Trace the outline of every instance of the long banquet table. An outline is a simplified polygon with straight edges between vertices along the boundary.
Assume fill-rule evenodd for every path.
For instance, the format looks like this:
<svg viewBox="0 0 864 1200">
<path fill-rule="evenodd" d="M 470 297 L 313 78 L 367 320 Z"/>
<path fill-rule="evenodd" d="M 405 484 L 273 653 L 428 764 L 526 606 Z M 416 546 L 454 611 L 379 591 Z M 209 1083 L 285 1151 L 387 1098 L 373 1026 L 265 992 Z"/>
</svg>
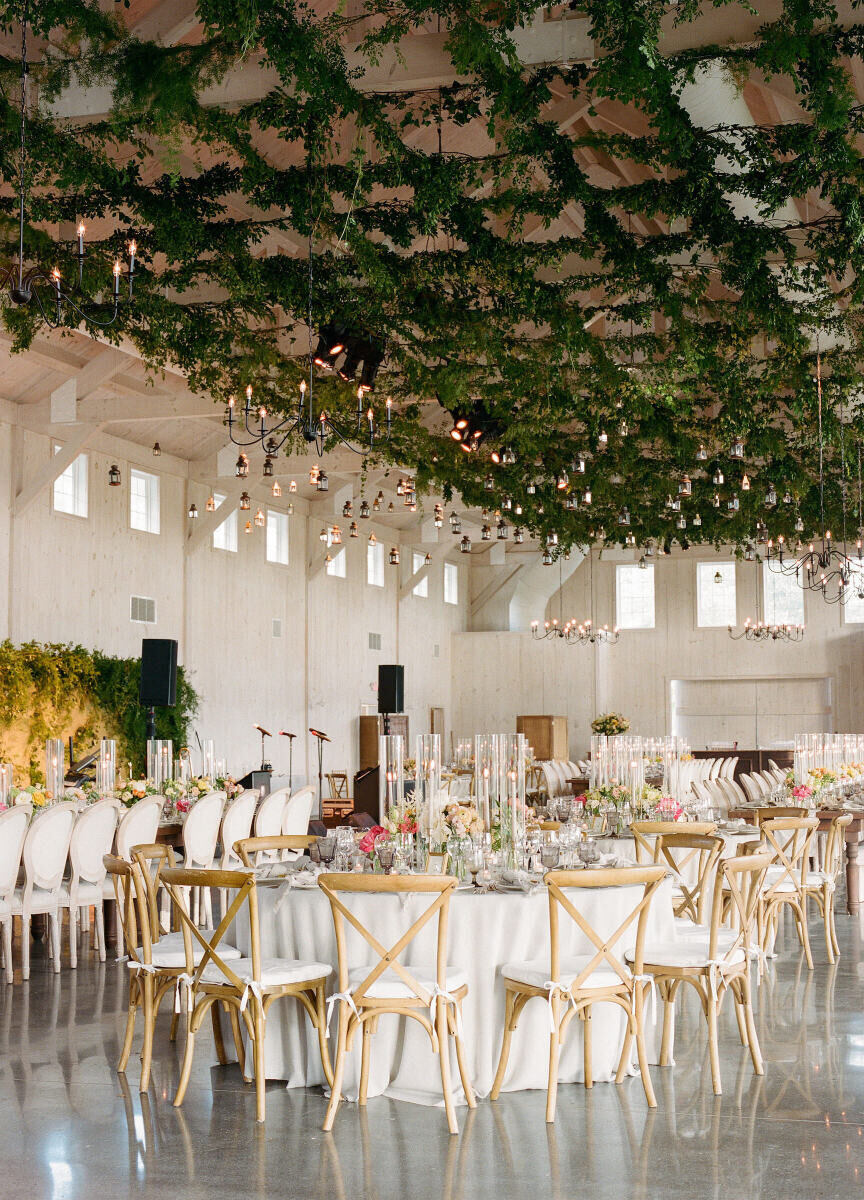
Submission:
<svg viewBox="0 0 864 1200">
<path fill-rule="evenodd" d="M 504 991 L 500 967 L 511 961 L 544 961 L 549 959 L 548 898 L 544 887 L 530 894 L 502 892 L 479 894 L 459 889 L 452 897 L 448 929 L 449 965 L 467 973 L 469 992 L 463 1006 L 463 1028 L 469 1072 L 478 1097 L 488 1095 L 494 1078 L 504 1028 Z M 336 946 L 329 903 L 320 889 L 265 885 L 258 887 L 262 957 L 292 957 L 336 963 Z M 441 1104 L 440 1073 L 426 1033 L 417 1023 L 393 1016 L 382 1018 L 373 1042 L 369 1092 L 429 1105 Z M 289 1087 L 315 1086 L 324 1082 L 316 1039 L 299 1005 L 280 1001 L 268 1013 L 265 1055 L 267 1077 L 286 1080 Z M 548 1059 L 549 1019 L 548 1006 L 538 999 L 528 1004 L 515 1033 L 504 1090 L 545 1089 Z M 385 943 L 392 944 L 428 904 L 428 897 L 377 893 L 355 896 L 357 916 Z M 614 1078 L 624 1033 L 624 1017 L 618 1005 L 598 1004 L 593 1011 L 593 1073 L 597 1082 Z M 641 885 L 578 892 L 579 909 L 601 934 L 611 934 L 638 901 Z M 671 877 L 666 878 L 656 893 L 648 919 L 647 936 L 651 939 L 674 939 Z M 582 1023 L 573 1023 L 560 1064 L 559 1078 L 563 1083 L 582 1080 Z M 434 961 L 434 931 L 431 921 L 401 959 L 407 965 Z M 572 921 L 562 922 L 561 955 L 584 954 L 595 949 Z M 375 962 L 373 952 L 354 930 L 347 931 L 351 967 Z M 359 1077 L 359 1041 L 357 1037 L 344 1084 L 345 1095 L 355 1099 Z M 656 1062 L 657 1051 L 650 1004 L 646 1016 L 649 1057 Z M 248 930 L 237 927 L 234 938 L 242 950 L 248 951 Z M 453 1054 L 451 1078 L 459 1079 Z M 458 1102 L 464 1102 L 460 1087 L 453 1093 Z M 330 988 L 335 991 L 335 969 Z M 336 1012 L 330 1034 L 335 1034 Z"/>
</svg>

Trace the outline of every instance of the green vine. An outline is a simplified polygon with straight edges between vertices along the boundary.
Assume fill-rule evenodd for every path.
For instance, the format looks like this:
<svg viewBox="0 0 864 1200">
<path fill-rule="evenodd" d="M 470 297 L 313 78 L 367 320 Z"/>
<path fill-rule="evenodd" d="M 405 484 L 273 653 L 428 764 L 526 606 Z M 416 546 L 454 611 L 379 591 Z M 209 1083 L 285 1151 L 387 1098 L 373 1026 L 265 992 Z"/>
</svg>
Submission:
<svg viewBox="0 0 864 1200">
<path fill-rule="evenodd" d="M 110 656 L 75 645 L 28 643 L 16 647 L 9 640 L 0 643 L 0 737 L 16 723 L 26 725 L 26 751 L 31 777 L 41 773 L 42 744 L 48 736 L 74 736 L 76 759 L 96 748 L 97 730 L 118 740 L 118 768 L 131 761 L 135 773 L 144 773 L 146 758 L 146 712 L 139 703 L 140 659 Z M 171 738 L 177 748 L 188 743 L 189 725 L 198 711 L 198 697 L 182 666 L 177 669 L 176 707 L 156 709 L 157 738 Z M 83 726 L 72 729 L 66 724 L 77 708 L 91 714 Z"/>
<path fill-rule="evenodd" d="M 586 0 L 578 7 L 594 58 L 574 63 L 524 61 L 520 38 L 537 16 L 536 0 L 378 0 L 321 13 L 293 0 L 198 0 L 199 41 L 170 47 L 140 40 L 94 0 L 29 0 L 33 30 L 53 45 L 31 68 L 45 104 L 110 81 L 112 109 L 97 119 L 51 120 L 47 106 L 32 118 L 28 251 L 57 262 L 66 279 L 77 271 L 73 244 L 55 245 L 45 229 L 80 218 L 113 231 L 88 242 L 84 290 L 96 296 L 130 235 L 139 241 L 138 299 L 108 336 L 130 338 L 154 367 L 170 358 L 219 403 L 251 381 L 258 402 L 277 414 L 292 410 L 304 368 L 306 313 L 317 328 L 338 317 L 387 347 L 375 405 L 389 392 L 396 400 L 393 441 L 379 448 L 379 459 L 416 469 L 420 490 L 436 488 L 493 511 L 521 511 L 520 523 L 539 536 L 555 529 L 561 548 L 588 540 L 748 542 L 764 520 L 774 536 L 818 535 L 822 522 L 815 465 L 815 345 L 820 338 L 825 385 L 826 523 L 836 531 L 843 522 L 839 412 L 844 411 L 846 449 L 864 441 L 862 323 L 864 292 L 864 113 L 848 64 L 864 56 L 864 27 L 828 0 L 745 6 L 710 0 L 745 21 L 748 35 L 722 46 L 699 39 L 704 6 L 692 0 Z M 0 59 L 0 178 L 0 248 L 15 256 L 17 62 Z M 767 88 L 783 97 L 783 116 L 700 126 L 687 107 L 688 88 L 709 76 L 735 89 L 736 111 Z M 386 90 L 363 83 L 376 64 L 399 65 L 434 27 L 444 86 Z M 490 432 L 480 453 L 466 455 L 447 435 L 458 407 L 485 414 Z M 270 90 L 222 109 L 210 101 L 211 89 L 261 68 Z M 316 380 L 316 400 L 330 413 L 348 418 L 355 404 L 353 389 L 332 377 Z M 32 311 L 7 308 L 2 317 L 22 350 L 36 334 Z M 665 503 L 685 472 L 693 478 L 684 531 Z M 0 28 L 17 29 L 22 0 L 0 0 Z M 845 509 L 851 537 L 864 520 L 852 488 Z M 556 484 L 580 454 L 586 458 L 587 479 Z M 492 468 L 490 451 L 508 446 L 516 465 Z M 728 461 L 732 437 L 745 440 L 745 458 Z M 311 238 L 315 257 L 311 297 L 305 247 Z M 625 502 L 633 523 L 617 526 Z"/>
</svg>

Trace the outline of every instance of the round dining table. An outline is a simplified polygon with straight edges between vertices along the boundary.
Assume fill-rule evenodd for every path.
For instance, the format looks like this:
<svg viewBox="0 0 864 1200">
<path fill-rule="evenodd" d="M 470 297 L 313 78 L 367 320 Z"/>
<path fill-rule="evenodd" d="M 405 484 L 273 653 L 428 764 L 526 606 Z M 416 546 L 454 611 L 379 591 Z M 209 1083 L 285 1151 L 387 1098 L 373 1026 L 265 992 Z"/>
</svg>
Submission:
<svg viewBox="0 0 864 1200">
<path fill-rule="evenodd" d="M 503 1037 L 505 1001 L 501 967 L 510 962 L 535 962 L 549 969 L 549 902 L 545 887 L 540 883 L 529 891 L 481 891 L 462 886 L 452 894 L 448 930 L 448 965 L 466 973 L 469 992 L 463 1004 L 463 1034 L 470 1078 L 478 1098 L 490 1093 Z M 336 990 L 336 944 L 329 902 L 317 886 L 303 887 L 264 880 L 258 886 L 262 957 L 313 959 L 334 964 L 328 991 Z M 426 1033 L 417 1022 L 393 1015 L 382 1017 L 372 1044 L 369 1096 L 383 1095 L 428 1105 L 442 1104 L 439 1067 Z M 324 1084 L 316 1036 L 300 1005 L 284 1000 L 270 1007 L 266 1027 L 265 1070 L 268 1078 L 285 1080 L 290 1088 Z M 538 998 L 527 1005 L 514 1035 L 504 1091 L 546 1088 L 550 1023 L 549 1005 Z M 429 904 L 428 895 L 374 893 L 355 895 L 350 902 L 359 919 L 385 945 L 392 945 Z M 602 937 L 609 936 L 639 901 L 642 885 L 574 890 L 574 904 Z M 613 1080 L 623 1044 L 624 1016 L 619 1006 L 602 1002 L 593 1008 L 593 1074 L 596 1081 Z M 647 920 L 646 938 L 667 941 L 676 937 L 672 905 L 673 880 L 670 874 L 655 893 Z M 576 1082 L 582 1079 L 582 1022 L 573 1022 L 560 1062 L 559 1081 Z M 406 966 L 435 963 L 435 922 L 431 922 L 403 953 Z M 560 941 L 562 958 L 596 950 L 571 919 L 562 919 Z M 348 951 L 351 968 L 375 964 L 374 953 L 360 935 L 348 928 Z M 346 1072 L 344 1091 L 347 1098 L 356 1099 L 360 1064 L 358 1036 Z M 646 1008 L 646 1038 L 650 1061 L 657 1062 L 656 1017 L 650 1001 Z M 248 927 L 233 930 L 234 942 L 246 953 L 249 949 Z M 635 942 L 635 921 L 617 948 L 621 954 Z M 451 1043 L 452 1080 L 459 1079 Z M 330 1039 L 335 1035 L 338 1011 L 334 1009 Z M 465 1102 L 460 1088 L 454 1088 L 454 1099 Z"/>
</svg>

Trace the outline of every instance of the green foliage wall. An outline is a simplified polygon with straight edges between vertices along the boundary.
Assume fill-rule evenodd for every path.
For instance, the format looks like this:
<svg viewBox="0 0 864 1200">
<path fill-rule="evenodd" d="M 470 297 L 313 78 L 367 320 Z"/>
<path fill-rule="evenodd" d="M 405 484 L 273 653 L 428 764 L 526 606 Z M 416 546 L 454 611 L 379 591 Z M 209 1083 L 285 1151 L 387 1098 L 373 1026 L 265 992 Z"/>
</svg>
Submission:
<svg viewBox="0 0 864 1200">
<path fill-rule="evenodd" d="M 93 749 L 100 735 L 118 739 L 118 768 L 125 771 L 125 764 L 131 762 L 136 773 L 144 771 L 146 750 L 146 711 L 138 702 L 140 658 L 117 658 L 76 645 L 28 643 L 18 646 L 7 640 L 0 644 L 0 756 L 9 756 L 20 770 L 30 770 L 31 778 L 41 776 L 46 736 L 74 737 L 76 758 Z M 198 711 L 198 697 L 182 667 L 178 667 L 176 707 L 156 709 L 157 737 L 172 739 L 176 747 L 187 744 L 190 723 Z"/>
</svg>

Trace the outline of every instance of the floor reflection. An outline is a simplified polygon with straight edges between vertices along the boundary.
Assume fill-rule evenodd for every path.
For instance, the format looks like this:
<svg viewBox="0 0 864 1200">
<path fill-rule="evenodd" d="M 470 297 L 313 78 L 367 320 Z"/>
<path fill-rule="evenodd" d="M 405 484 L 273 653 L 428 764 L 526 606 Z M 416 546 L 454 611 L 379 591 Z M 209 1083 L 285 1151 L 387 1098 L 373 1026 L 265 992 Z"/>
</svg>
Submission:
<svg viewBox="0 0 864 1200">
<path fill-rule="evenodd" d="M 330 1136 L 319 1131 L 326 1103 L 323 1093 L 268 1084 L 266 1127 L 254 1121 L 254 1091 L 242 1083 L 237 1066 L 215 1067 L 203 1040 L 184 1107 L 172 1108 L 182 1046 L 168 1041 L 168 1019 L 159 1024 L 151 1089 L 140 1096 L 135 1057 L 125 1078 L 115 1072 L 123 1028 L 127 979 L 124 966 L 84 956 L 78 971 L 35 968 L 31 981 L 0 991 L 0 1126 L 8 1157 L 15 1151 L 2 1193 L 71 1200 L 79 1196 L 210 1197 L 217 1191 L 249 1198 L 289 1194 L 340 1200 L 392 1200 L 457 1200 L 496 1195 L 512 1200 L 569 1200 L 584 1193 L 600 1200 L 710 1197 L 749 1200 L 857 1195 L 864 1143 L 858 1119 L 864 1108 L 864 1016 L 861 1011 L 861 937 L 858 920 L 837 917 L 843 955 L 834 967 L 820 961 L 808 972 L 792 929 L 781 927 L 778 952 L 755 992 L 757 1027 L 766 1064 L 765 1077 L 754 1077 L 730 1007 L 720 1030 L 725 1094 L 712 1094 L 704 1021 L 694 994 L 683 1001 L 678 1017 L 674 1068 L 652 1068 L 659 1108 L 648 1112 L 640 1083 L 561 1086 L 556 1125 L 546 1126 L 544 1092 L 512 1093 L 459 1112 L 460 1136 L 448 1136 L 442 1110 L 378 1098 L 365 1109 L 346 1103 Z"/>
</svg>

